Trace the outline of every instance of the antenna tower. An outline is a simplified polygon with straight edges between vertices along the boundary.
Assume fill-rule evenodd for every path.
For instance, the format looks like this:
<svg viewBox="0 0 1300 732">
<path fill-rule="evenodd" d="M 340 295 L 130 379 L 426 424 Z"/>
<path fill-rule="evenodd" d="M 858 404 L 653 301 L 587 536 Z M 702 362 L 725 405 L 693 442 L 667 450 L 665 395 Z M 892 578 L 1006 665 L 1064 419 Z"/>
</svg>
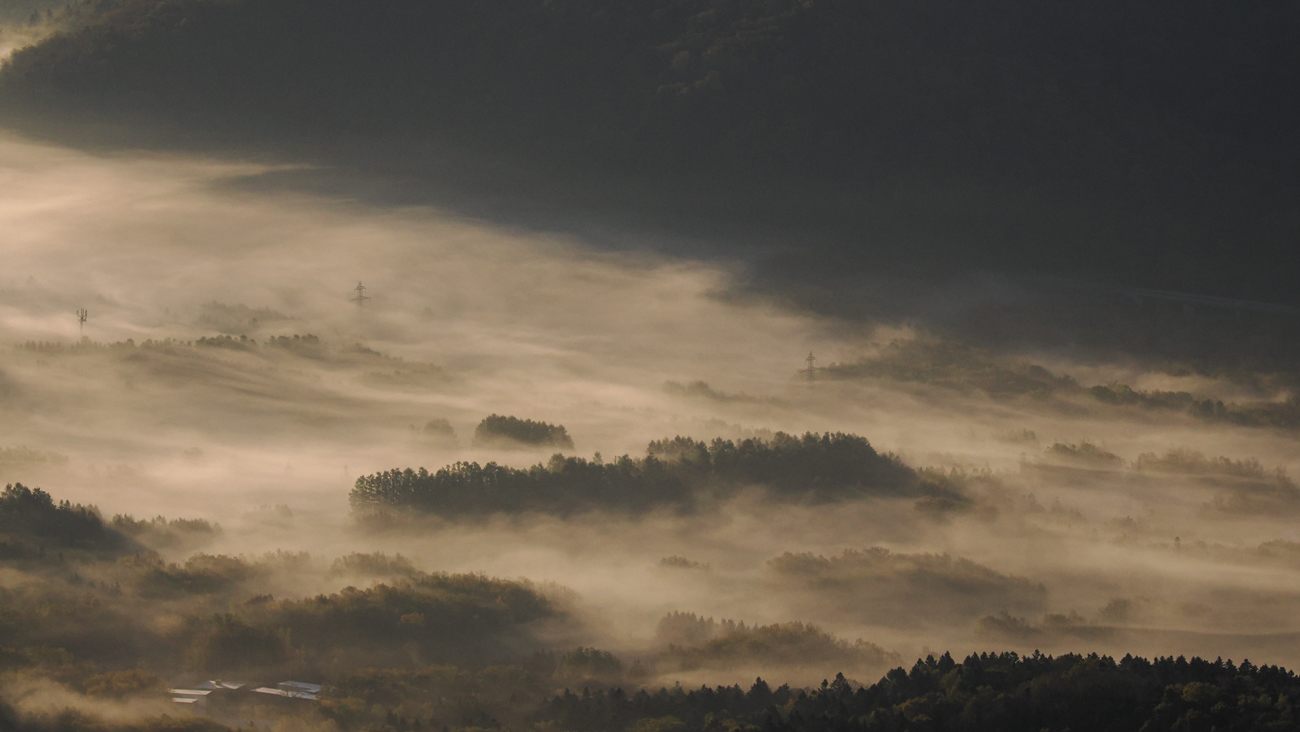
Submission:
<svg viewBox="0 0 1300 732">
<path fill-rule="evenodd" d="M 359 281 L 354 289 L 355 295 L 350 299 L 357 304 L 358 307 L 364 306 L 366 301 L 372 299 L 371 297 L 365 294 L 367 288 L 363 283 Z"/>
</svg>

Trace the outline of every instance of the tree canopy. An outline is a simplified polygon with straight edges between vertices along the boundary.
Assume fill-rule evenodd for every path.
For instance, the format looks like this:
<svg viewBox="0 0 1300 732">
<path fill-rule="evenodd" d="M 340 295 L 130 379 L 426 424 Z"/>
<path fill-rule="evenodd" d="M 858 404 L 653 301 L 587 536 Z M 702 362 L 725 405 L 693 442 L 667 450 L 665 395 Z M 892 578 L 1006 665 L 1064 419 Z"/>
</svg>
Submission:
<svg viewBox="0 0 1300 732">
<path fill-rule="evenodd" d="M 365 513 L 385 509 L 402 509 L 447 516 L 529 512 L 565 514 L 596 510 L 634 513 L 658 509 L 689 511 L 711 500 L 725 499 L 748 487 L 762 487 L 781 500 L 814 502 L 876 497 L 942 497 L 960 501 L 960 491 L 936 477 L 919 474 L 892 455 L 878 453 L 863 437 L 839 433 L 792 435 L 778 433 L 771 439 L 715 440 L 707 442 L 681 437 L 651 442 L 644 458 L 620 457 L 610 462 L 555 455 L 548 461 L 522 470 L 493 463 L 458 462 L 431 472 L 425 469 L 395 469 L 358 477 L 350 496 L 353 509 Z"/>
<path fill-rule="evenodd" d="M 629 692 L 622 690 L 567 692 L 552 699 L 539 716 L 559 728 L 573 731 L 663 729 L 699 730 L 915 732 L 1085 730 L 1109 731 L 1238 730 L 1286 730 L 1300 724 L 1300 679 L 1282 668 L 1195 658 L 1159 658 L 1152 661 L 1128 655 L 1119 660 L 1099 655 L 1023 656 L 1012 653 L 971 655 L 959 663 L 947 654 L 918 661 L 911 669 L 895 668 L 874 684 L 858 687 L 841 675 L 813 690 L 773 689 L 760 678 L 747 691 L 738 686 Z"/>
</svg>

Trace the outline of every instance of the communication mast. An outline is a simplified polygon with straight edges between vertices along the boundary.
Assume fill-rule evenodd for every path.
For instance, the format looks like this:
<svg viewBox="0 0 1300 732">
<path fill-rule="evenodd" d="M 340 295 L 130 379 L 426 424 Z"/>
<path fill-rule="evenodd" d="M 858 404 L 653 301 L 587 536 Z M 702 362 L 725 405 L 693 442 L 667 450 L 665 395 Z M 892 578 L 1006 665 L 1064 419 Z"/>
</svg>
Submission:
<svg viewBox="0 0 1300 732">
<path fill-rule="evenodd" d="M 815 364 L 816 360 L 811 350 L 805 360 L 807 367 L 803 371 L 808 382 L 811 383 L 815 382 L 816 378 L 816 368 Z"/>
<path fill-rule="evenodd" d="M 364 306 L 365 302 L 372 298 L 366 295 L 366 287 L 363 283 L 359 281 L 354 289 L 356 294 L 350 299 L 357 304 L 358 307 Z"/>
<path fill-rule="evenodd" d="M 84 326 L 88 319 L 88 311 L 84 308 L 80 308 L 75 313 L 77 316 L 79 324 L 79 334 L 84 335 Z"/>
</svg>

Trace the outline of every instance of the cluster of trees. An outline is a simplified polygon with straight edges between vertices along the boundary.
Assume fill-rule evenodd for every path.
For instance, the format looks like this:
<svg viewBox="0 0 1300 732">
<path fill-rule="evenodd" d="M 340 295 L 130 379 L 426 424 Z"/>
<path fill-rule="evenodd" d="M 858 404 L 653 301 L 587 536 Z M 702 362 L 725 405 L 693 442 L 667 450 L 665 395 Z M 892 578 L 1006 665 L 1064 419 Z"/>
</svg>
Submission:
<svg viewBox="0 0 1300 732">
<path fill-rule="evenodd" d="M 1178 411 L 1203 419 L 1227 422 L 1244 426 L 1292 429 L 1300 427 L 1300 397 L 1295 396 L 1280 402 L 1266 401 L 1255 403 L 1226 403 L 1218 399 L 1202 398 L 1185 391 L 1137 390 L 1122 384 L 1095 385 L 1087 391 L 1093 398 L 1108 404 Z"/>
<path fill-rule="evenodd" d="M 41 353 L 78 353 L 108 351 L 112 352 L 129 351 L 138 349 L 168 351 L 182 348 L 205 347 L 252 351 L 261 348 L 277 348 L 311 355 L 321 353 L 327 344 L 317 334 L 298 334 L 269 336 L 260 341 L 247 335 L 222 334 L 211 336 L 201 336 L 193 340 L 187 340 L 174 338 L 147 339 L 138 343 L 132 338 L 121 341 L 101 342 L 85 339 L 71 343 L 56 341 L 25 341 L 15 347 L 20 350 Z M 401 358 L 391 356 L 359 344 L 338 347 L 334 354 L 341 356 L 350 356 L 363 360 L 378 360 L 396 362 L 404 362 Z"/>
<path fill-rule="evenodd" d="M 40 354 L 99 355 L 126 359 L 128 368 L 149 370 L 151 382 L 163 375 L 171 375 L 182 381 L 180 372 L 184 359 L 208 359 L 215 353 L 223 352 L 267 360 L 294 358 L 309 360 L 313 367 L 352 369 L 357 382 L 380 389 L 419 389 L 436 388 L 446 383 L 447 373 L 437 364 L 408 360 L 371 349 L 361 344 L 330 343 L 311 333 L 257 337 L 222 334 L 187 340 L 169 338 L 136 342 L 131 339 L 114 342 L 97 342 L 87 339 L 74 343 L 29 341 L 20 345 L 19 350 Z M 187 387 L 193 382 L 189 371 L 183 373 Z"/>
<path fill-rule="evenodd" d="M 124 605 L 135 599 L 156 603 L 173 603 L 188 618 L 181 632 L 160 638 L 160 647 L 169 650 L 173 662 L 183 660 L 187 667 L 231 674 L 307 663 L 317 668 L 335 665 L 402 665 L 410 662 L 479 664 L 528 654 L 542 646 L 533 634 L 544 620 L 562 623 L 565 614 L 540 592 L 527 584 L 475 575 L 427 574 L 413 569 L 403 559 L 372 555 L 350 555 L 335 562 L 327 576 L 384 581 L 364 589 L 346 587 L 338 592 L 307 597 L 278 599 L 269 592 L 283 585 L 287 577 L 313 572 L 310 556 L 280 552 L 257 561 L 220 555 L 194 555 L 182 563 L 166 563 L 151 557 L 127 557 L 103 572 Z"/>
<path fill-rule="evenodd" d="M 1074 730 L 1169 732 L 1187 730 L 1289 730 L 1300 724 L 1300 678 L 1281 668 L 1217 660 L 1161 658 L 1152 661 L 1127 655 L 1120 660 L 1098 655 L 1022 656 L 1013 653 L 972 655 L 958 663 L 947 654 L 918 661 L 911 669 L 895 668 L 873 685 L 857 687 L 841 675 L 813 690 L 773 689 L 760 678 L 747 691 L 738 686 L 627 692 L 620 689 L 563 694 L 552 699 L 538 716 L 545 722 L 573 732 L 667 730 L 806 732 L 840 730 L 867 732 L 952 732 Z"/>
<path fill-rule="evenodd" d="M 26 341 L 17 345 L 18 349 L 42 353 L 63 352 L 81 352 L 134 350 L 138 348 L 166 350 L 171 348 L 202 346 L 250 350 L 260 345 L 256 340 L 245 335 L 202 336 L 192 341 L 174 338 L 148 339 L 138 343 L 133 339 L 109 342 L 101 342 L 85 339 L 71 343 L 56 341 Z M 311 334 L 289 336 L 273 336 L 266 339 L 264 345 L 287 347 L 301 345 L 317 346 L 321 344 L 319 337 Z"/>
<path fill-rule="evenodd" d="M 656 631 L 656 640 L 664 647 L 656 661 L 656 669 L 661 672 L 710 668 L 763 667 L 774 670 L 841 668 L 857 673 L 876 672 L 900 660 L 897 655 L 861 639 L 850 642 L 832 635 L 813 625 L 797 622 L 747 626 L 743 621 L 705 618 L 692 613 L 673 612 L 661 619 Z"/>
<path fill-rule="evenodd" d="M 99 581 L 88 568 L 49 573 L 21 588 L 0 588 L 0 672 L 26 671 L 85 688 L 95 675 L 111 669 L 142 668 L 163 676 L 182 669 L 197 673 L 234 676 L 294 674 L 331 677 L 368 666 L 392 668 L 447 664 L 469 669 L 516 663 L 550 647 L 547 631 L 570 632 L 568 616 L 555 603 L 528 585 L 474 575 L 417 575 L 362 589 L 347 588 L 332 594 L 278 600 L 270 593 L 254 594 L 253 587 L 284 587 L 285 574 L 232 580 L 249 571 L 247 566 L 229 571 L 144 567 L 137 583 L 121 570 Z"/>
<path fill-rule="evenodd" d="M 685 384 L 670 380 L 663 383 L 664 392 L 677 396 L 699 399 L 722 403 L 779 404 L 779 400 L 768 397 L 758 397 L 743 393 L 734 393 L 722 391 L 711 386 L 707 381 L 697 380 Z"/>
<path fill-rule="evenodd" d="M 552 695 L 538 707 L 530 700 L 545 696 L 557 657 L 537 656 L 527 664 L 468 670 L 445 666 L 357 670 L 340 676 L 319 711 L 342 728 L 400 732 L 424 729 L 555 729 L 573 732 L 952 732 L 1077 730 L 1161 732 L 1291 730 L 1300 725 L 1300 678 L 1282 668 L 1219 660 L 1124 657 L 998 653 L 973 654 L 958 662 L 947 653 L 919 660 L 910 668 L 896 667 L 872 685 L 857 685 L 840 674 L 812 689 L 773 687 L 759 677 L 751 686 L 641 689 L 591 688 Z M 45 731 L 90 732 L 229 732 L 229 728 L 209 720 L 184 716 L 114 725 L 80 713 L 21 715 L 0 701 L 0 728 Z M 590 657 L 590 649 L 580 649 L 569 656 Z"/>
<path fill-rule="evenodd" d="M 897 381 L 922 383 L 965 392 L 979 391 L 996 397 L 1013 397 L 1024 396 L 1043 398 L 1078 388 L 1078 382 L 1068 375 L 1057 375 L 1038 365 L 1021 363 L 999 358 L 988 350 L 957 341 L 927 336 L 893 341 L 872 357 L 851 363 L 830 365 L 819 369 L 819 377 L 834 379 L 881 378 Z"/>
<path fill-rule="evenodd" d="M 1008 610 L 1019 612 L 1042 612 L 1047 600 L 1046 587 L 1026 578 L 1005 574 L 965 558 L 942 554 L 892 552 L 879 546 L 863 550 L 848 550 L 829 556 L 806 553 L 786 553 L 767 561 L 768 573 L 776 589 L 808 598 L 808 607 L 859 622 L 864 620 L 887 626 L 905 625 L 913 628 L 918 623 L 961 625 L 987 613 Z"/>
<path fill-rule="evenodd" d="M 158 516 L 151 519 L 138 519 L 128 514 L 118 514 L 106 521 L 95 506 L 70 503 L 66 500 L 57 501 L 46 491 L 18 483 L 7 485 L 0 494 L 0 556 L 38 558 L 54 553 L 74 552 L 81 556 L 93 558 L 110 558 L 129 554 L 154 560 L 154 550 L 193 548 L 215 539 L 221 532 L 220 526 L 202 519 L 169 518 Z"/>
<path fill-rule="evenodd" d="M 1300 488 L 1283 468 L 1268 470 L 1256 459 L 1234 459 L 1222 456 L 1210 457 L 1189 449 L 1174 449 L 1161 454 L 1144 452 L 1131 462 L 1092 443 L 1084 441 L 1080 443 L 1055 443 L 1044 451 L 1048 461 L 1025 464 L 1035 470 L 1060 470 L 1062 465 L 1068 468 L 1126 470 L 1126 479 L 1149 480 L 1176 480 L 1194 485 L 1198 484 L 1215 491 L 1208 508 L 1229 513 L 1265 515 L 1286 515 L 1300 512 Z"/>
<path fill-rule="evenodd" d="M 245 335 L 234 336 L 230 335 L 219 335 L 217 336 L 203 336 L 198 338 L 194 341 L 194 345 L 200 347 L 226 348 L 236 350 L 251 350 L 257 347 L 257 342 Z"/>
<path fill-rule="evenodd" d="M 330 575 L 340 577 L 386 578 L 399 577 L 410 577 L 421 573 L 409 559 L 400 554 L 390 555 L 381 552 L 369 553 L 352 552 L 334 560 L 330 568 Z"/>
<path fill-rule="evenodd" d="M 762 487 L 784 500 L 827 501 L 874 497 L 942 497 L 961 500 L 959 490 L 938 476 L 919 474 L 891 455 L 878 453 L 863 437 L 839 433 L 792 435 L 778 433 L 769 440 L 754 439 L 701 441 L 680 437 L 649 443 L 646 458 L 620 457 L 611 462 L 556 455 L 546 463 L 519 469 L 488 463 L 459 462 L 430 473 L 425 469 L 395 469 L 358 478 L 350 495 L 352 506 L 363 514 L 386 508 L 409 509 L 445 516 L 533 512 L 563 514 L 594 510 L 640 512 L 660 508 L 688 511 L 710 500 L 724 499 L 747 487 Z"/>
<path fill-rule="evenodd" d="M 1123 458 L 1097 445 L 1087 441 L 1076 443 L 1054 443 L 1045 450 L 1045 454 L 1051 459 L 1058 460 L 1075 465 L 1097 467 L 1122 467 L 1124 463 Z"/>
<path fill-rule="evenodd" d="M 70 343 L 59 341 L 26 341 L 18 345 L 17 349 L 42 353 L 58 353 L 63 352 L 78 353 L 104 351 L 117 351 L 141 349 L 167 350 L 180 347 L 193 347 L 201 341 L 208 345 L 232 342 L 232 337 L 226 336 L 214 338 L 201 338 L 197 341 L 189 341 L 175 338 L 147 339 L 139 343 L 130 338 L 122 341 L 102 342 L 85 339 Z M 240 339 L 234 338 L 233 342 L 238 343 Z M 245 336 L 244 343 L 249 342 Z"/>
<path fill-rule="evenodd" d="M 6 467 L 42 465 L 60 465 L 67 462 L 67 456 L 59 453 L 43 450 L 32 449 L 25 446 L 14 446 L 10 447 L 0 447 L 0 466 Z"/>
<path fill-rule="evenodd" d="M 271 562 L 250 560 L 238 557 L 198 553 L 190 556 L 182 562 L 167 562 L 153 554 L 138 554 L 123 558 L 105 574 L 137 596 L 153 600 L 168 599 L 185 599 L 203 596 L 226 597 L 235 593 L 252 580 L 269 577 L 272 573 Z"/>
<path fill-rule="evenodd" d="M 1210 505 L 1214 509 L 1225 513 L 1264 516 L 1291 516 L 1300 513 L 1300 488 L 1286 474 L 1278 474 L 1268 479 L 1243 481 L 1219 491 L 1212 499 Z"/>
<path fill-rule="evenodd" d="M 920 337 L 890 343 L 879 353 L 869 358 L 845 364 L 833 364 L 818 370 L 819 377 L 831 379 L 851 379 L 872 378 L 931 385 L 966 393 L 981 392 L 996 398 L 1023 397 L 1046 399 L 1053 397 L 1087 397 L 1105 404 L 1182 412 L 1198 418 L 1255 427 L 1300 428 L 1300 397 L 1293 396 L 1287 399 L 1236 403 L 1201 397 L 1186 391 L 1141 390 L 1117 383 L 1084 387 L 1073 376 L 1055 373 L 1039 365 L 1000 357 L 985 349 L 955 340 Z"/>
<path fill-rule="evenodd" d="M 177 550 L 197 548 L 214 540 L 222 533 L 221 525 L 202 519 L 178 518 L 168 518 L 160 515 L 149 519 L 137 519 L 130 515 L 118 514 L 113 516 L 109 524 L 115 530 L 134 539 L 144 545 L 156 550 Z"/>
<path fill-rule="evenodd" d="M 254 308 L 243 304 L 230 304 L 213 301 L 203 305 L 196 322 L 199 326 L 232 335 L 252 332 L 264 326 L 276 324 L 291 320 L 289 316 L 265 307 Z"/>
<path fill-rule="evenodd" d="M 438 663 L 470 668 L 513 663 L 551 647 L 547 633 L 573 633 L 567 611 L 541 589 L 521 581 L 506 581 L 479 575 L 427 574 L 400 555 L 353 554 L 320 564 L 304 553 L 278 552 L 255 557 L 197 553 L 180 562 L 167 562 L 145 545 L 164 535 L 207 534 L 217 529 L 206 522 L 120 516 L 106 523 L 95 508 L 56 501 L 43 490 L 13 484 L 0 493 L 0 556 L 26 579 L 0 587 L 0 673 L 28 673 L 54 679 L 86 693 L 111 681 L 102 675 L 130 667 L 162 676 L 184 669 L 213 674 L 307 673 L 314 676 L 369 665 L 396 667 Z M 350 583 L 362 584 L 328 594 L 276 598 L 286 588 Z"/>
<path fill-rule="evenodd" d="M 26 732 L 230 732 L 230 728 L 208 719 L 190 716 L 177 718 L 166 716 L 127 720 L 107 721 L 99 717 L 72 709 L 51 713 L 21 714 L 10 705 L 0 699 L 0 729 L 19 730 Z"/>
<path fill-rule="evenodd" d="M 321 701 L 322 713 L 345 730 L 371 730 L 387 732 L 406 732 L 412 730 L 471 729 L 527 729 L 538 702 L 553 693 L 553 672 L 559 661 L 554 654 L 538 653 L 517 664 L 503 664 L 479 668 L 451 665 L 353 669 L 343 671 L 332 682 L 330 695 Z"/>
<path fill-rule="evenodd" d="M 1258 480 L 1267 480 L 1271 475 L 1257 459 L 1234 459 L 1223 456 L 1208 457 L 1196 451 L 1185 449 L 1174 449 L 1163 454 L 1151 453 L 1142 453 L 1133 463 L 1134 470 L 1199 477 L 1231 477 Z M 1280 469 L 1272 474 L 1281 477 L 1285 475 Z"/>
<path fill-rule="evenodd" d="M 176 524 L 163 519 L 104 522 L 94 508 L 57 501 L 41 490 L 11 485 L 0 494 L 0 538 L 47 534 L 70 548 L 68 558 L 13 563 L 25 580 L 0 585 L 0 674 L 53 680 L 92 698 L 161 699 L 165 680 L 181 669 L 218 676 L 304 675 L 330 683 L 318 714 L 343 730 L 490 729 L 638 730 L 875 730 L 886 731 L 1094 729 L 1197 730 L 1293 729 L 1300 720 L 1300 680 L 1282 669 L 1216 661 L 1000 654 L 972 656 L 959 663 L 947 655 L 890 671 L 876 683 L 862 687 L 842 675 L 814 690 L 768 686 L 629 691 L 657 674 L 706 669 L 841 669 L 861 679 L 898 660 L 872 643 L 846 641 L 804 623 L 754 625 L 673 612 L 659 623 L 657 645 L 629 663 L 602 649 L 569 645 L 579 636 L 563 603 L 536 586 L 477 575 L 427 574 L 399 555 L 350 554 L 322 567 L 303 554 L 279 553 L 256 558 L 198 554 L 172 564 L 141 548 L 126 553 L 115 543 L 94 540 L 102 535 Z M 985 607 L 1041 606 L 1041 587 L 947 556 L 867 550 L 829 557 L 785 554 L 768 565 L 775 592 L 803 592 L 825 612 L 841 609 L 857 622 L 901 617 L 948 620 Z M 123 728 L 80 712 L 21 714 L 6 704 L 0 688 L 0 729 L 219 732 L 223 726 L 196 718 L 144 719 Z M 691 466 L 706 473 L 744 454 L 746 447 L 668 439 L 651 446 L 661 466 Z M 324 594 L 276 599 L 270 592 L 313 580 L 379 579 L 382 583 Z M 1186 458 L 1179 464 L 1254 476 L 1257 465 Z M 832 450 L 834 436 L 785 437 L 794 452 Z M 1291 557 L 1296 547 L 1274 541 L 1266 550 Z M 1045 623 L 1075 623 L 1073 617 L 1046 616 Z M 1017 619 L 1003 612 L 992 620 L 1012 625 Z M 1176 459 L 1148 459 L 1165 470 Z M 771 445 L 754 448 L 760 465 Z"/>
<path fill-rule="evenodd" d="M 305 334 L 279 335 L 266 338 L 264 342 L 264 346 L 296 350 L 305 350 L 310 352 L 320 348 L 323 344 L 319 337 L 311 333 Z M 196 346 L 216 347 L 240 350 L 255 350 L 259 345 L 258 341 L 243 334 L 238 335 L 222 334 L 221 335 L 200 337 L 192 343 Z"/>
<path fill-rule="evenodd" d="M 559 655 L 552 674 L 560 683 L 573 686 L 599 686 L 617 684 L 619 679 L 625 678 L 624 665 L 614 654 L 597 648 L 587 647 L 580 647 Z"/>
<path fill-rule="evenodd" d="M 65 500 L 55 502 L 50 494 L 39 488 L 30 488 L 20 483 L 6 485 L 0 495 L 0 554 L 12 557 L 76 550 L 99 552 L 124 552 L 133 549 L 133 542 L 107 525 L 95 507 L 75 504 Z"/>
<path fill-rule="evenodd" d="M 672 570 L 692 570 L 707 571 L 711 568 L 709 564 L 695 560 L 679 555 L 670 555 L 661 558 L 658 563 L 660 567 Z"/>
<path fill-rule="evenodd" d="M 523 446 L 550 447 L 565 449 L 574 449 L 574 443 L 564 426 L 510 416 L 492 414 L 482 420 L 476 428 L 474 435 L 474 445 L 481 447 Z"/>
<path fill-rule="evenodd" d="M 449 444 L 454 444 L 456 440 L 456 433 L 454 428 L 446 418 L 435 418 L 427 421 L 420 431 L 422 437 L 436 443 Z"/>
<path fill-rule="evenodd" d="M 276 630 L 289 634 L 293 642 L 286 649 L 320 667 L 338 664 L 348 666 L 452 663 L 469 666 L 505 663 L 545 648 L 540 636 L 548 622 L 561 627 L 566 621 L 564 611 L 537 589 L 525 583 L 467 574 L 425 574 L 397 579 L 365 589 L 347 588 L 333 594 L 252 605 L 242 612 L 249 624 L 265 631 Z"/>
<path fill-rule="evenodd" d="M 540 705 L 560 688 L 608 688 L 640 681 L 643 669 L 630 668 L 608 651 L 582 646 L 563 651 L 544 650 L 522 657 L 511 663 L 477 667 L 435 664 L 407 667 L 351 669 L 338 674 L 321 706 L 323 714 L 346 730 L 385 732 L 405 732 L 417 730 L 522 730 L 535 728 L 533 716 Z"/>
</svg>

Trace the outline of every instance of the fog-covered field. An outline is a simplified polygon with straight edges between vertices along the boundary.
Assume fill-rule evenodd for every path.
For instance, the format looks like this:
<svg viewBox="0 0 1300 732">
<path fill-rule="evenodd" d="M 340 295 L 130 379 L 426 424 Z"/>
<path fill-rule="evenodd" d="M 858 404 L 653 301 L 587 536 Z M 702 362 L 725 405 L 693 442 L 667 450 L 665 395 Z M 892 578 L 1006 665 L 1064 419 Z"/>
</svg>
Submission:
<svg viewBox="0 0 1300 732">
<path fill-rule="evenodd" d="M 847 28 L 907 28 L 924 9 L 858 11 L 835 3 L 701 4 L 591 12 L 580 3 L 319 5 L 291 0 L 0 1 L 0 487 L 0 730 L 406 732 L 414 729 L 660 732 L 689 730 L 1290 729 L 1300 718 L 1300 666 L 1300 376 L 1294 362 L 1300 310 L 1283 302 L 1285 258 L 1234 253 L 1231 241 L 1283 253 L 1294 224 L 1285 151 L 1264 153 L 1282 121 L 1253 136 L 1243 86 L 1194 96 L 1205 119 L 1178 116 L 1180 94 L 1094 97 L 1089 73 L 1035 45 L 1004 65 L 993 56 L 916 57 L 906 39 L 859 57 L 858 40 L 823 57 L 802 46 Z M 1154 87 L 1179 70 L 1177 44 L 1140 43 Z M 1270 69 L 1264 42 L 1210 50 L 1250 69 Z M 1064 28 L 1084 18 L 1033 7 L 1025 27 Z M 1233 43 L 1288 19 L 1243 12 Z M 970 43 L 1004 46 L 1006 28 L 981 18 Z M 882 110 L 840 110 L 837 88 Z"/>
<path fill-rule="evenodd" d="M 555 585 L 578 622 L 568 639 L 631 659 L 655 655 L 657 622 L 672 611 L 763 625 L 800 621 L 880 649 L 861 658 L 860 675 L 939 649 L 961 654 L 990 647 L 1220 656 L 1292 664 L 1300 660 L 1300 629 L 1294 622 L 1300 548 L 1294 431 L 1098 400 L 1083 386 L 1124 383 L 1146 390 L 1182 390 L 1231 403 L 1285 402 L 1286 389 L 1205 376 L 1193 378 L 1053 353 L 987 353 L 960 356 L 935 380 L 926 359 L 945 346 L 935 337 L 905 324 L 835 322 L 783 308 L 757 295 L 734 296 L 728 269 L 649 255 L 612 254 L 591 244 L 418 208 L 376 208 L 345 199 L 257 191 L 250 183 L 269 172 L 258 164 L 160 155 L 97 155 L 6 136 L 0 149 L 5 267 L 0 278 L 0 326 L 6 349 L 0 365 L 0 476 L 112 514 L 197 518 L 221 525 L 220 534 L 160 549 L 178 563 L 196 551 L 255 560 L 268 551 L 305 551 L 322 567 L 351 551 L 399 554 L 423 572 L 476 572 Z M 559 453 L 639 457 L 654 438 L 769 438 L 775 433 L 846 432 L 950 481 L 963 500 L 934 509 L 910 498 L 773 500 L 758 483 L 701 507 L 628 512 L 593 506 L 576 514 L 521 513 L 507 502 L 486 515 L 460 520 L 416 515 L 382 529 L 356 520 L 347 502 L 354 479 L 382 470 L 477 461 L 524 467 Z M 565 425 L 575 448 L 475 446 L 474 426 L 493 412 Z M 1015 370 L 1035 362 L 1083 384 L 1076 392 L 1022 393 L 987 388 L 973 361 Z M 763 662 L 741 655 L 646 672 L 658 681 L 735 682 L 752 677 Z M 767 663 L 762 675 L 777 682 L 813 683 L 834 669 L 805 657 L 802 663 Z M 268 584 L 277 599 L 339 589 L 338 577 L 308 573 Z M 822 365 L 811 380 L 801 369 L 810 350 Z M 911 358 L 920 377 L 898 378 L 897 367 Z M 5 574 L 10 588 L 30 581 L 19 567 Z M 889 370 L 850 367 L 891 360 Z M 353 302 L 358 280 L 371 300 Z"/>
</svg>

